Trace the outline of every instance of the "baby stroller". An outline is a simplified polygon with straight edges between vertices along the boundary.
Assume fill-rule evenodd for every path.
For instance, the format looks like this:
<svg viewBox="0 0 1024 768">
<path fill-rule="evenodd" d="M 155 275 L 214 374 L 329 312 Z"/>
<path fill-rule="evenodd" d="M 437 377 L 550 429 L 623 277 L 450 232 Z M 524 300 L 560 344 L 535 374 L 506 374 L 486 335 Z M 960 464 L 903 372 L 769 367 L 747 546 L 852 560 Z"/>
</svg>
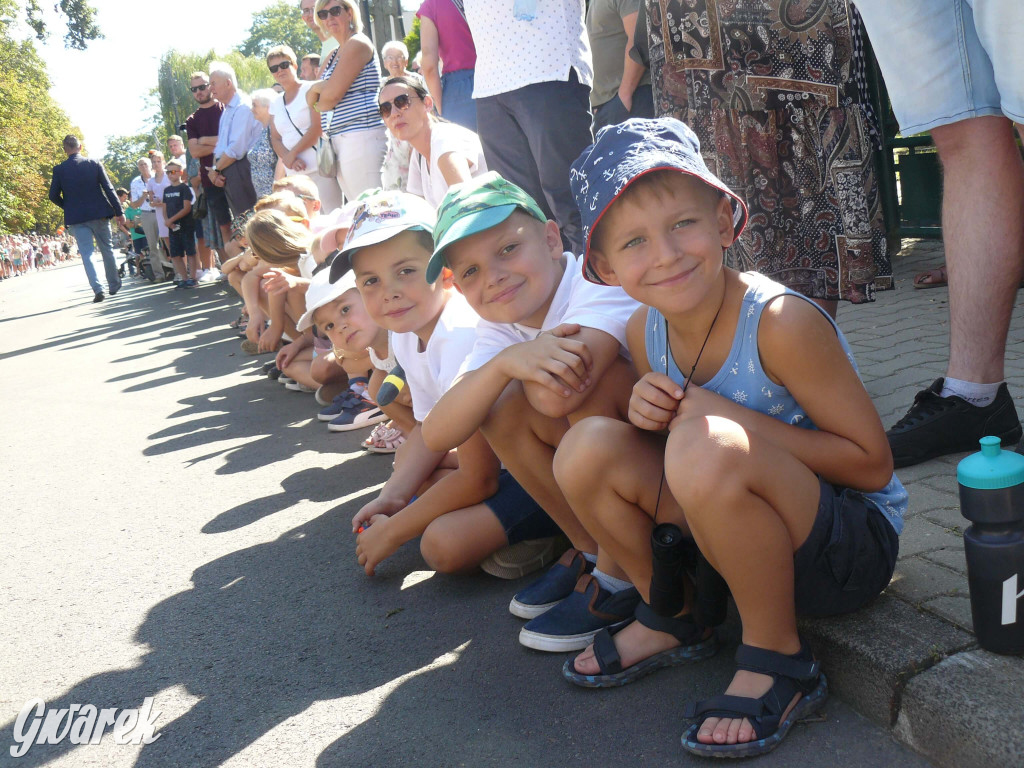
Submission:
<svg viewBox="0 0 1024 768">
<path fill-rule="evenodd" d="M 128 274 L 135 275 L 135 256 L 132 247 L 132 240 L 121 232 L 115 232 L 112 244 L 115 249 L 121 251 L 124 257 L 118 268 L 118 276 L 123 279 Z"/>
</svg>

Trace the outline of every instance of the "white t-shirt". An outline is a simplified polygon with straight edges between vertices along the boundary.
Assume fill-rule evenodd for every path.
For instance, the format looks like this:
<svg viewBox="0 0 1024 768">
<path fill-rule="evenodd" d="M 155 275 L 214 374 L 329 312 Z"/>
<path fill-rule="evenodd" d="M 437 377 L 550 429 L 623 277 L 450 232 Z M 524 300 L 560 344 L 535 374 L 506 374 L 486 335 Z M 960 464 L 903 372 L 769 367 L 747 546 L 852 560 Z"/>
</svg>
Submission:
<svg viewBox="0 0 1024 768">
<path fill-rule="evenodd" d="M 269 110 L 274 126 L 280 135 L 285 148 L 291 150 L 311 128 L 310 108 L 306 102 L 306 94 L 313 83 L 309 81 L 301 81 L 299 91 L 289 104 L 285 104 L 283 95 L 269 103 Z M 316 170 L 316 158 L 314 149 L 310 147 L 301 152 L 298 157 L 305 163 L 306 169 L 302 171 L 285 170 L 287 175 L 311 173 Z"/>
<path fill-rule="evenodd" d="M 155 175 L 150 178 L 145 187 L 152 193 L 153 200 L 162 202 L 164 190 L 171 185 L 171 180 L 165 173 L 161 181 L 157 181 Z M 157 218 L 161 237 L 167 236 L 166 225 L 163 208 L 156 208 Z"/>
<path fill-rule="evenodd" d="M 131 201 L 138 200 L 147 189 L 147 182 L 143 181 L 141 175 L 133 178 L 130 184 L 130 189 Z M 153 211 L 154 209 L 148 200 L 144 200 L 138 208 L 142 211 Z"/>
<path fill-rule="evenodd" d="M 388 350 L 387 357 L 383 359 L 378 356 L 372 347 L 368 347 L 371 362 L 376 369 L 384 371 L 388 373 L 398 365 L 394 350 L 394 345 L 392 340 L 393 332 L 387 331 L 388 343 Z"/>
<path fill-rule="evenodd" d="M 438 166 L 439 159 L 444 155 L 454 152 L 466 158 L 469 163 L 471 175 L 477 177 L 487 172 L 486 162 L 478 135 L 463 126 L 452 123 L 434 122 L 431 132 L 429 165 L 423 156 L 413 148 L 409 164 L 409 173 L 406 191 L 424 198 L 434 209 L 439 206 L 448 189 L 448 184 Z"/>
<path fill-rule="evenodd" d="M 419 339 L 415 333 L 396 333 L 391 335 L 392 348 L 399 364 L 403 367 L 412 396 L 414 417 L 421 423 L 433 406 L 449 389 L 474 345 L 477 324 L 481 321 L 462 295 L 452 290 L 424 351 L 419 349 Z"/>
<path fill-rule="evenodd" d="M 537 0 L 535 19 L 528 21 L 514 19 L 513 11 L 514 0 L 464 0 L 465 13 L 477 51 L 473 97 L 477 99 L 509 92 L 534 83 L 568 80 L 570 68 L 576 69 L 580 82 L 589 86 L 593 81 L 593 66 L 589 40 L 585 29 L 583 0 Z"/>
<path fill-rule="evenodd" d="M 629 319 L 639 305 L 619 287 L 600 285 L 589 282 L 583 278 L 581 261 L 570 252 L 564 252 L 565 269 L 541 328 L 535 328 L 519 324 L 494 323 L 481 319 L 477 327 L 477 335 L 472 351 L 462 367 L 460 374 L 478 369 L 488 362 L 504 349 L 518 343 L 535 339 L 540 333 L 565 323 L 572 323 L 606 332 L 619 342 L 621 355 L 630 360 L 626 340 L 626 327 Z"/>
</svg>

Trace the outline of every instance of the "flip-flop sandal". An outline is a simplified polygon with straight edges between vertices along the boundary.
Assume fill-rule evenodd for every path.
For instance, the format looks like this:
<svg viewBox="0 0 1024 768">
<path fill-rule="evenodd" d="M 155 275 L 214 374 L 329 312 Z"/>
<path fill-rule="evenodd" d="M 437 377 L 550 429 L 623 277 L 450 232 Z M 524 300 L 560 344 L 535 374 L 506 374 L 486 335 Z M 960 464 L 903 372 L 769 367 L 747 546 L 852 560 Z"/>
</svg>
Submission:
<svg viewBox="0 0 1024 768">
<path fill-rule="evenodd" d="M 692 615 L 670 618 L 657 615 L 647 603 L 640 602 L 635 611 L 635 620 L 646 627 L 673 635 L 680 641 L 681 645 L 653 655 L 627 668 L 622 667 L 621 658 L 614 644 L 613 635 L 624 627 L 611 631 L 605 628 L 595 635 L 593 643 L 594 657 L 600 669 L 600 674 L 584 674 L 577 671 L 575 665 L 579 655 L 573 657 L 566 661 L 563 667 L 563 676 L 570 682 L 583 687 L 594 688 L 605 688 L 622 686 L 635 681 L 660 669 L 698 661 L 714 655 L 719 647 L 714 631 L 706 637 L 707 628 L 697 624 Z"/>
<path fill-rule="evenodd" d="M 828 695 L 827 681 L 807 646 L 802 642 L 800 653 L 787 655 L 742 644 L 736 649 L 737 668 L 771 676 L 775 683 L 761 698 L 721 695 L 688 705 L 684 716 L 697 720 L 681 738 L 682 747 L 691 753 L 706 757 L 742 758 L 764 754 L 777 747 L 795 723 L 818 711 L 823 707 Z M 702 724 L 709 717 L 736 719 L 747 718 L 754 731 L 755 739 L 746 743 L 728 744 L 707 744 L 697 741 L 697 735 Z M 783 714 L 797 693 L 802 696 L 783 720 Z"/>
<path fill-rule="evenodd" d="M 948 278 L 946 267 L 942 266 L 924 271 L 915 275 L 912 286 L 916 289 L 929 289 L 947 286 Z"/>
</svg>

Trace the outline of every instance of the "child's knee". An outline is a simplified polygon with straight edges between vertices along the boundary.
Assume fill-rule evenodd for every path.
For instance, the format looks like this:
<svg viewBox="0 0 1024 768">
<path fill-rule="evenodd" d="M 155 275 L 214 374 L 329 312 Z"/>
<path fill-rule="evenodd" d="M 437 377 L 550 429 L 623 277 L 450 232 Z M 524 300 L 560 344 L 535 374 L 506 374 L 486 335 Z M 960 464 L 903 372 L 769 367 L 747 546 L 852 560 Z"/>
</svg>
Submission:
<svg viewBox="0 0 1024 768">
<path fill-rule="evenodd" d="M 553 469 L 556 482 L 566 495 L 574 495 L 580 491 L 600 487 L 602 478 L 607 477 L 607 471 L 611 464 L 622 459 L 621 444 L 624 429 L 632 429 L 629 425 L 614 419 L 595 416 L 583 420 L 569 429 L 560 442 L 554 458 Z"/>
<path fill-rule="evenodd" d="M 467 564 L 464 556 L 457 544 L 457 540 L 445 526 L 430 524 L 421 536 L 420 545 L 421 556 L 430 568 L 440 573 L 453 574 L 467 570 L 472 564 Z"/>
<path fill-rule="evenodd" d="M 729 497 L 732 490 L 743 487 L 745 475 L 745 459 L 749 459 L 747 436 L 743 429 L 733 421 L 719 417 L 710 416 L 683 421 L 669 434 L 665 454 L 665 467 L 666 477 L 674 495 L 684 508 L 703 509 L 713 506 Z"/>
</svg>

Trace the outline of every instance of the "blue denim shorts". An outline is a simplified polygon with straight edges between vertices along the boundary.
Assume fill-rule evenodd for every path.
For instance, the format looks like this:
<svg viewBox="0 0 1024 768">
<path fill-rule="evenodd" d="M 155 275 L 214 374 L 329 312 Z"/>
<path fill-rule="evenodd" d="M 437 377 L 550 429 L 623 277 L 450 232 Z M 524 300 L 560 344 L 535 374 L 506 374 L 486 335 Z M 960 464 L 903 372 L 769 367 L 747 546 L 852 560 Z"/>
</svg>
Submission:
<svg viewBox="0 0 1024 768">
<path fill-rule="evenodd" d="M 504 529 L 510 545 L 521 541 L 542 538 L 556 535 L 561 531 L 547 514 L 506 470 L 502 470 L 499 477 L 499 487 L 498 492 L 483 502 L 496 516 Z"/>
<path fill-rule="evenodd" d="M 848 488 L 836 487 L 822 480 L 817 515 L 809 536 L 794 554 L 795 601 L 797 615 L 811 617 L 838 615 L 855 611 L 876 597 L 889 584 L 895 567 L 899 545 L 898 535 L 884 514 L 858 492 Z"/>
<path fill-rule="evenodd" d="M 902 133 L 909 135 L 970 118 L 989 115 L 1004 115 L 1017 122 L 1024 122 L 1024 48 L 1020 40 L 1024 24 L 1024 4 L 1017 0 L 857 0 L 856 4 L 864 19 L 868 34 L 881 68 Z"/>
</svg>

